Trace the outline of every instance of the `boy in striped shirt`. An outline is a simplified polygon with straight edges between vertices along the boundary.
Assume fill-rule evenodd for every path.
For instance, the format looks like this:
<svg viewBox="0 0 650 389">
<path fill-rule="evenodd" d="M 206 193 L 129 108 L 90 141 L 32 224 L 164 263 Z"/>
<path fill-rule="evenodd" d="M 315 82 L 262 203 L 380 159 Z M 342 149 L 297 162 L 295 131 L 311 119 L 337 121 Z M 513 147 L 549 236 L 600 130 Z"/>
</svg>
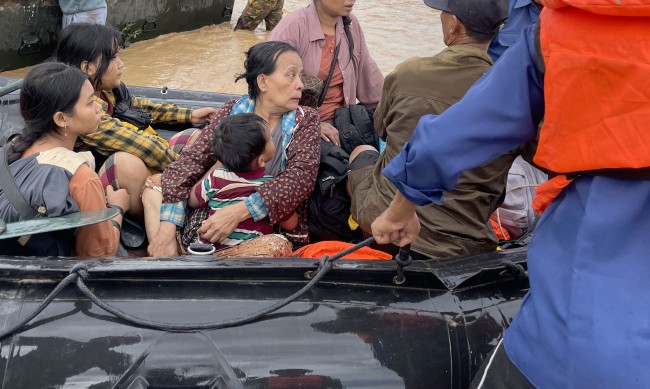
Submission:
<svg viewBox="0 0 650 389">
<path fill-rule="evenodd" d="M 191 208 L 209 208 L 209 216 L 213 215 L 218 209 L 243 200 L 254 192 L 263 183 L 274 177 L 265 175 L 265 163 L 273 158 L 275 148 L 265 122 L 262 118 L 254 114 L 247 113 L 230 116 L 224 119 L 220 125 L 216 127 L 213 139 L 213 152 L 218 156 L 218 160 L 212 169 L 193 188 L 188 203 Z M 217 249 L 221 249 L 238 245 L 244 241 L 274 232 L 272 226 L 267 219 L 256 221 L 250 218 L 239 224 L 235 230 L 225 239 L 212 245 Z M 279 223 L 283 229 L 292 230 L 296 227 L 298 220 L 296 213 Z M 211 243 L 198 236 L 199 243 Z"/>
</svg>

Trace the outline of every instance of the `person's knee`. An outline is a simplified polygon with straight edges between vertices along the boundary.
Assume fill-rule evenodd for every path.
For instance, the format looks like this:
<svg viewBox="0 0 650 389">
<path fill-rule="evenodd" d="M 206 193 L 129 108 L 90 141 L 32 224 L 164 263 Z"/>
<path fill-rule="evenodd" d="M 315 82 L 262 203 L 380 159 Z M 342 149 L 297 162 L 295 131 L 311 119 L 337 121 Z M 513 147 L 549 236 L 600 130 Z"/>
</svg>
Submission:
<svg viewBox="0 0 650 389">
<path fill-rule="evenodd" d="M 150 171 L 141 159 L 131 154 L 124 152 L 119 152 L 113 155 L 113 161 L 115 165 L 116 177 L 120 185 L 131 186 L 138 186 L 138 190 L 142 186 L 147 177 L 150 175 Z"/>
<path fill-rule="evenodd" d="M 150 174 L 149 170 L 142 160 L 131 154 L 124 152 L 119 152 L 112 155 L 102 169 L 106 172 L 101 175 L 106 177 L 114 187 L 116 186 L 127 190 L 131 199 L 130 215 L 140 219 L 143 215 L 142 203 L 140 197 L 141 189 L 146 179 Z"/>
<path fill-rule="evenodd" d="M 346 183 L 346 187 L 351 199 L 351 205 L 350 209 L 352 217 L 361 228 L 365 231 L 369 231 L 371 223 L 379 215 L 375 211 L 377 208 L 377 196 L 378 190 L 373 174 L 378 157 L 378 152 L 375 150 L 364 150 L 361 155 L 354 164 L 351 164 Z"/>
<path fill-rule="evenodd" d="M 373 151 L 378 152 L 377 149 L 372 146 L 368 145 L 360 145 L 355 148 L 350 155 L 349 161 L 350 165 L 357 157 L 357 156 L 363 152 L 368 151 Z"/>
<path fill-rule="evenodd" d="M 372 174 L 372 169 L 368 168 L 375 165 L 379 157 L 379 153 L 373 146 L 365 145 L 360 145 L 355 148 L 350 155 L 349 160 L 349 165 L 350 171 L 359 171 L 353 174 L 360 173 L 356 180 L 358 183 L 360 179 Z M 346 190 L 349 196 L 353 197 L 355 189 L 350 176 L 353 173 L 349 173 L 346 182 Z"/>
<path fill-rule="evenodd" d="M 175 152 L 180 154 L 182 150 L 186 147 L 188 147 L 194 143 L 202 131 L 192 128 L 181 131 L 178 133 L 171 137 L 169 141 L 169 145 Z"/>
</svg>

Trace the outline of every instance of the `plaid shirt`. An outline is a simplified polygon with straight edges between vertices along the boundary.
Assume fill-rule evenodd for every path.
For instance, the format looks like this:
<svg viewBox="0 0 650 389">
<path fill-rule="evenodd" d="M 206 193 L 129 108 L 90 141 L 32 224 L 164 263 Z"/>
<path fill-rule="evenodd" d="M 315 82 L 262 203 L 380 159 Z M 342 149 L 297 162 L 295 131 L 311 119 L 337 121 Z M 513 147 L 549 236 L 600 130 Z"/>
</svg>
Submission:
<svg viewBox="0 0 650 389">
<path fill-rule="evenodd" d="M 98 130 L 92 133 L 80 136 L 80 139 L 86 147 L 94 149 L 102 155 L 109 155 L 118 151 L 123 151 L 134 155 L 141 159 L 149 168 L 162 172 L 169 164 L 178 158 L 178 154 L 171 149 L 165 140 L 154 135 L 138 130 L 107 114 L 108 103 L 95 96 L 96 101 L 102 105 L 102 115 Z M 155 123 L 190 123 L 192 109 L 182 108 L 170 103 L 154 103 L 150 100 L 132 97 L 132 107 L 151 114 Z M 106 95 L 114 106 L 116 97 L 109 90 Z"/>
</svg>

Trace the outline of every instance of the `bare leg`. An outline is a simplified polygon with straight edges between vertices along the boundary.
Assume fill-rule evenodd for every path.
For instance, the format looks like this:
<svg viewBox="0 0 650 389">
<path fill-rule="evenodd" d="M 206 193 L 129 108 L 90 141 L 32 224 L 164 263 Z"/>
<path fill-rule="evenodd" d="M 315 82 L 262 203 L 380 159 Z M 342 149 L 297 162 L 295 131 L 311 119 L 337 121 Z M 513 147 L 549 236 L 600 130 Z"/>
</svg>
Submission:
<svg viewBox="0 0 650 389">
<path fill-rule="evenodd" d="M 353 160 L 361 153 L 365 151 L 378 151 L 373 146 L 367 145 L 360 145 L 355 148 L 350 155 L 349 160 L 349 164 L 352 164 Z M 352 191 L 350 186 L 347 180 L 346 181 L 346 190 L 349 196 L 352 196 Z"/>
<path fill-rule="evenodd" d="M 131 154 L 124 152 L 118 152 L 110 156 L 98 172 L 101 181 L 104 186 L 113 185 L 114 187 L 126 189 L 129 194 L 131 200 L 130 209 L 128 213 L 130 217 L 138 221 L 142 221 L 143 215 L 143 210 L 140 198 L 141 189 L 145 180 L 151 173 L 142 160 Z"/>
<path fill-rule="evenodd" d="M 145 188 L 142 195 L 142 202 L 144 209 L 144 218 L 146 234 L 149 242 L 151 242 L 158 232 L 160 225 L 160 208 L 162 204 L 162 193 L 155 189 Z"/>
</svg>

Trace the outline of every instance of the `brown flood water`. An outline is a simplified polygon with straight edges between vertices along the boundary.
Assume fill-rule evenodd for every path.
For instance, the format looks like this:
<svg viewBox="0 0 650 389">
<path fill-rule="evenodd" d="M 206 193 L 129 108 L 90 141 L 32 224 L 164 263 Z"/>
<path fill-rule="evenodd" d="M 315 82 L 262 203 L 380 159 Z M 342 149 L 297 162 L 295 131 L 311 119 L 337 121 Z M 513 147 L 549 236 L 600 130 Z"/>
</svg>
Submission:
<svg viewBox="0 0 650 389">
<path fill-rule="evenodd" d="M 157 87 L 167 86 L 171 88 L 245 94 L 245 82 L 234 83 L 234 76 L 243 70 L 244 52 L 251 46 L 266 39 L 267 34 L 262 24 L 256 31 L 231 31 L 247 0 L 235 0 L 232 22 L 204 27 L 193 31 L 164 35 L 157 38 L 132 44 L 119 55 L 126 66 L 122 80 L 128 85 L 135 85 Z M 353 12 L 361 23 L 371 55 L 385 76 L 401 62 L 415 56 L 430 56 L 444 49 L 439 13 L 425 5 L 422 0 L 357 0 Z M 285 0 L 284 11 L 285 15 L 307 4 L 309 0 Z M 28 68 L 1 73 L 11 77 L 23 77 Z"/>
</svg>

